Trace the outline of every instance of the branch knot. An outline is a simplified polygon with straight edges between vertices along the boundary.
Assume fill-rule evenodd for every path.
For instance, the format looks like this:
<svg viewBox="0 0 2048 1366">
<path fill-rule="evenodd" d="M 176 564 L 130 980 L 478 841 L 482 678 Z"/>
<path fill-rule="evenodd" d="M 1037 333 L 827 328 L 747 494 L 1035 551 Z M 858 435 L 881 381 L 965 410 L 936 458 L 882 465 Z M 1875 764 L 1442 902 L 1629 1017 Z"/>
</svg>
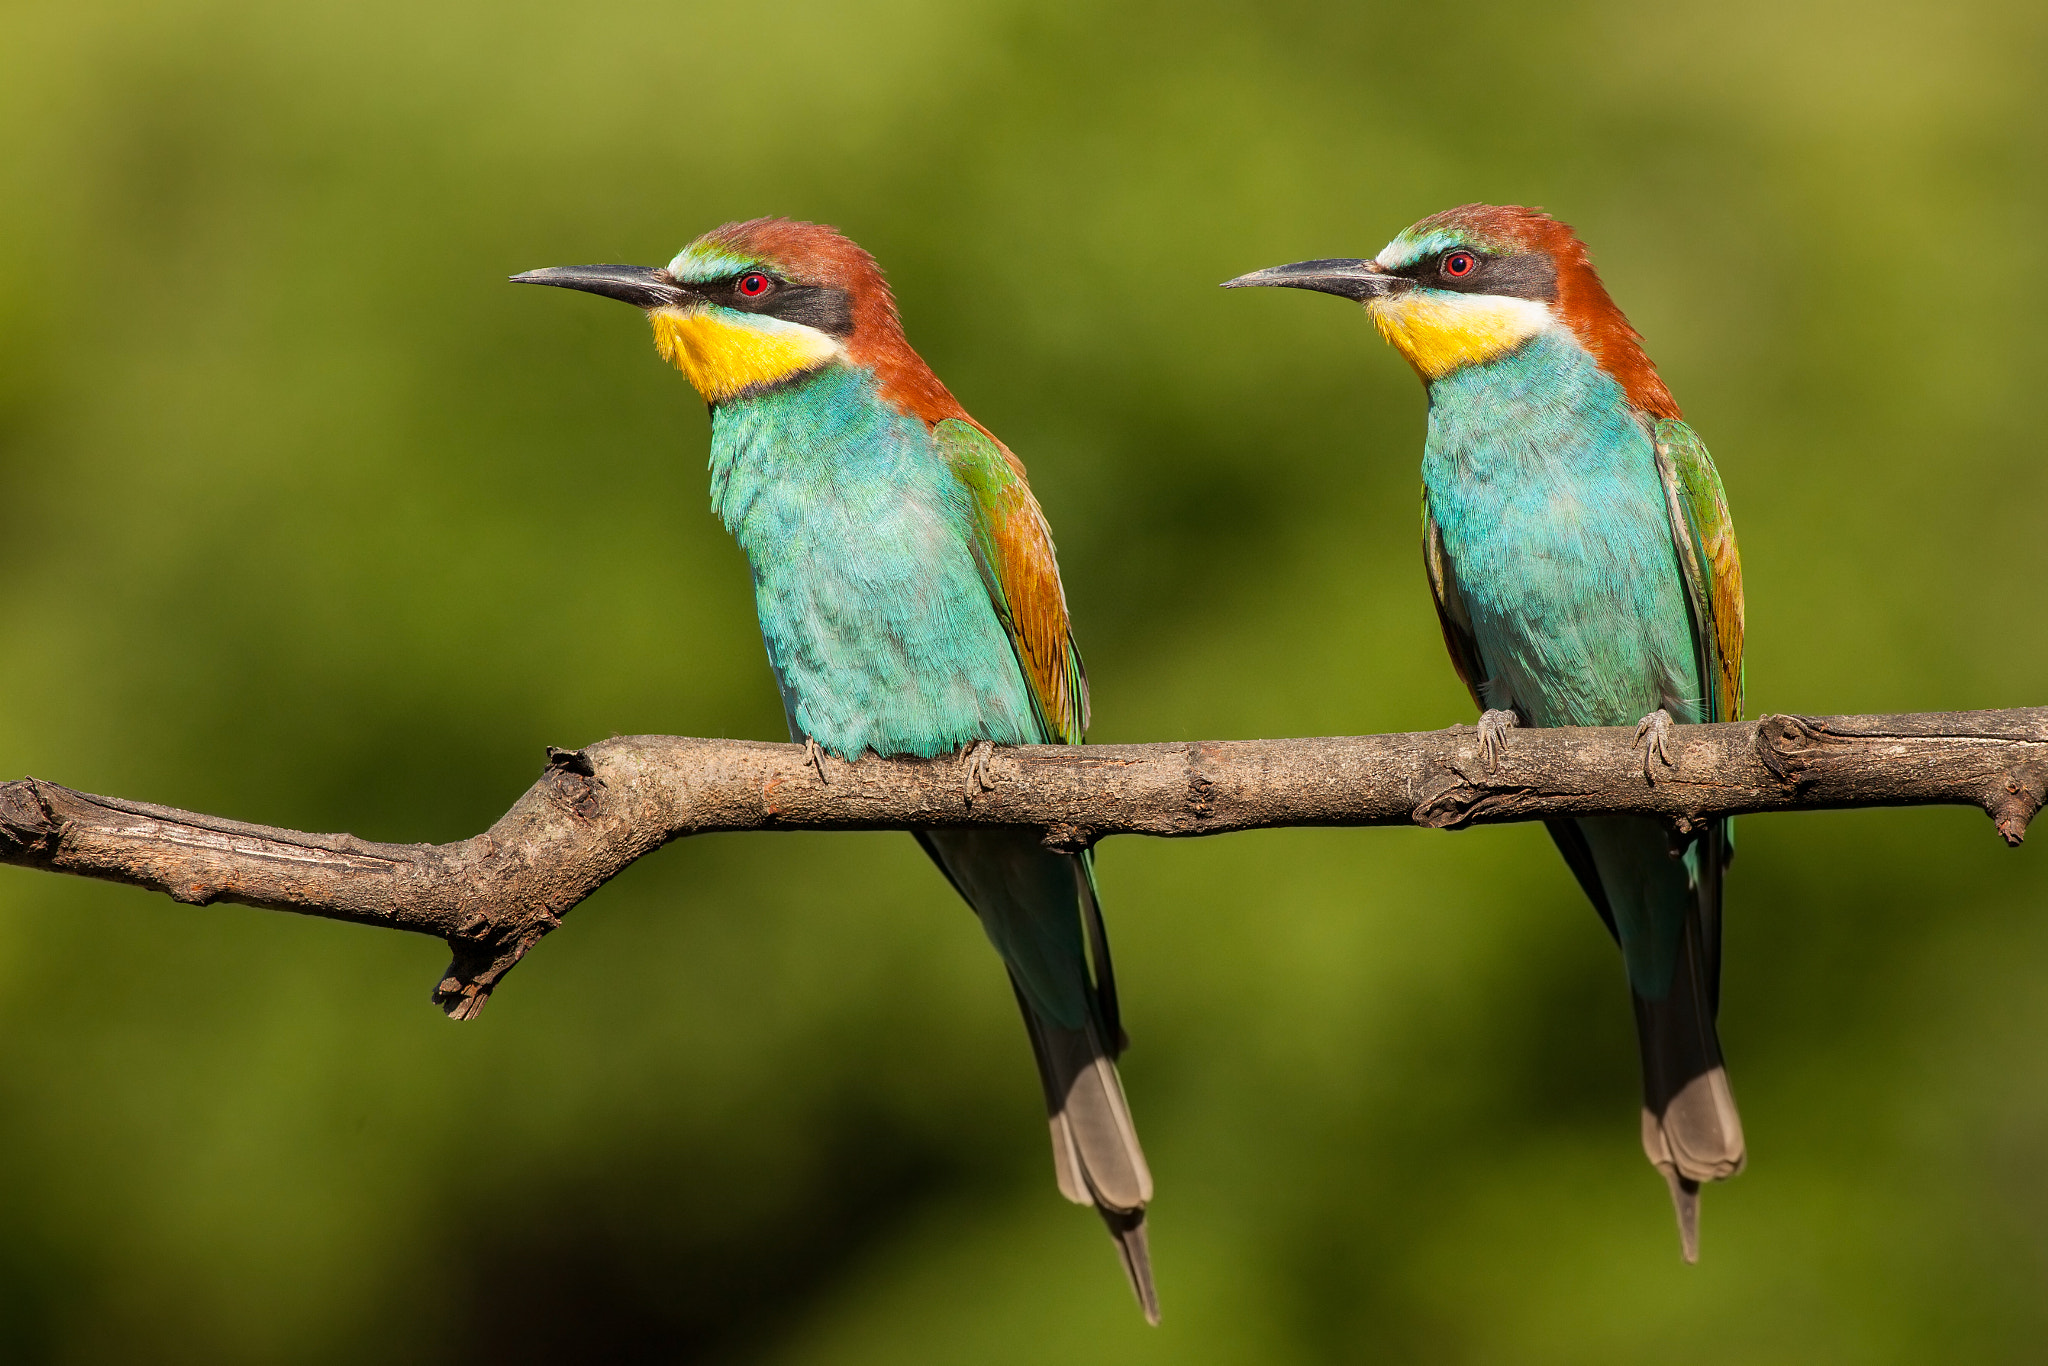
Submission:
<svg viewBox="0 0 2048 1366">
<path fill-rule="evenodd" d="M 1760 718 L 1756 726 L 1756 751 L 1763 764 L 1780 783 L 1795 790 L 1806 780 L 1807 770 L 1816 756 L 1815 752 L 1842 740 L 1829 731 L 1824 721 L 1800 715 L 1775 714 Z"/>
<path fill-rule="evenodd" d="M 2048 799 L 2048 766 L 2034 768 L 2031 772 L 2015 769 L 2003 775 L 2003 781 L 1995 785 L 1984 804 L 1998 831 L 2009 847 L 2017 847 L 2023 842 L 2028 825 Z"/>
<path fill-rule="evenodd" d="M 1215 813 L 1211 796 L 1215 782 L 1201 770 L 1208 756 L 1208 746 L 1200 743 L 1191 743 L 1186 748 L 1187 763 L 1185 805 L 1190 814 L 1198 818 L 1207 818 Z"/>
<path fill-rule="evenodd" d="M 570 750 L 549 746 L 547 750 L 548 764 L 544 778 L 551 796 L 560 804 L 578 817 L 587 820 L 595 818 L 599 812 L 604 781 L 597 777 L 594 763 L 586 750 Z"/>
<path fill-rule="evenodd" d="M 19 782 L 0 787 L 0 849 L 31 856 L 46 855 L 54 851 L 62 837 L 63 822 L 44 790 L 44 784 L 32 777 L 26 777 Z"/>
</svg>

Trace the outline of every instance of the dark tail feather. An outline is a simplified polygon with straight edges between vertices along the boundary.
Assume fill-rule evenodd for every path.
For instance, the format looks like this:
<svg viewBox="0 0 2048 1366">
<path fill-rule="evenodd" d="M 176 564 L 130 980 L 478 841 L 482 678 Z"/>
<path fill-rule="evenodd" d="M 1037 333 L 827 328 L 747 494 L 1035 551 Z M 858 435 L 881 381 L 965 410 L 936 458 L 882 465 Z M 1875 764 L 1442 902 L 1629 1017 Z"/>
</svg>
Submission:
<svg viewBox="0 0 2048 1366">
<path fill-rule="evenodd" d="M 1095 1206 L 1114 1238 L 1134 1292 L 1149 1322 L 1158 1323 L 1158 1308 L 1144 1226 L 1144 1208 L 1153 1195 L 1152 1181 L 1109 1050 L 1092 1020 L 1080 1030 L 1069 1030 L 1041 1018 L 1012 980 L 1026 1022 L 1045 1094 L 1056 1174 L 1060 1190 L 1071 1202 Z"/>
<path fill-rule="evenodd" d="M 1057 1183 L 1067 1199 L 1096 1208 L 1114 1238 L 1134 1292 L 1150 1323 L 1159 1319 L 1143 1218 L 1154 1189 L 1114 1064 L 1124 1040 L 1108 943 L 1088 856 L 1051 855 L 1026 831 L 1020 841 L 962 831 L 917 831 L 918 841 L 976 913 L 1007 962 L 1020 933 L 1028 937 L 1034 927 L 1029 906 L 1018 901 L 1021 879 L 1041 898 L 1059 898 L 1049 879 L 1037 880 L 1051 870 L 1045 860 L 1056 859 L 1060 878 L 1072 877 L 1082 931 L 1072 966 L 1083 980 L 1079 1028 L 1068 1028 L 1038 1013 L 1014 969 L 1009 976 L 1027 1027 L 1046 1102 Z"/>
<path fill-rule="evenodd" d="M 1117 1244 L 1128 1279 L 1148 1323 L 1157 1326 L 1160 1320 L 1158 1301 L 1150 1267 L 1148 1243 L 1143 1211 L 1119 1212 L 1098 1206 L 1098 1211 Z"/>
<path fill-rule="evenodd" d="M 1647 1157 L 1665 1177 L 1672 1197 L 1685 1261 L 1697 1262 L 1699 1192 L 1702 1181 L 1725 1179 L 1741 1171 L 1746 1156 L 1741 1124 L 1729 1087 L 1715 1025 L 1718 1012 L 1722 883 L 1731 848 L 1727 822 L 1715 822 L 1700 839 L 1694 885 L 1670 992 L 1654 1002 L 1632 992 L 1641 1055 L 1644 1096 L 1642 1142 Z M 1546 822 L 1558 847 L 1617 943 L 1619 931 L 1593 852 L 1578 821 Z"/>
<path fill-rule="evenodd" d="M 1113 965 L 1093 873 L 1091 853 L 1083 852 L 1073 862 L 1089 955 L 1092 962 L 1096 1001 L 1112 1058 L 1119 1057 L 1129 1046 L 1128 1036 L 1122 1026 Z"/>
<path fill-rule="evenodd" d="M 1746 1156 L 1741 1123 L 1728 1082 L 1714 1022 L 1712 964 L 1697 911 L 1689 911 L 1670 992 L 1660 1001 L 1632 994 L 1641 1052 L 1644 1095 L 1642 1138 L 1646 1156 L 1664 1175 L 1671 1190 L 1685 1260 L 1696 1262 L 1699 1183 L 1727 1178 L 1742 1170 Z"/>
</svg>

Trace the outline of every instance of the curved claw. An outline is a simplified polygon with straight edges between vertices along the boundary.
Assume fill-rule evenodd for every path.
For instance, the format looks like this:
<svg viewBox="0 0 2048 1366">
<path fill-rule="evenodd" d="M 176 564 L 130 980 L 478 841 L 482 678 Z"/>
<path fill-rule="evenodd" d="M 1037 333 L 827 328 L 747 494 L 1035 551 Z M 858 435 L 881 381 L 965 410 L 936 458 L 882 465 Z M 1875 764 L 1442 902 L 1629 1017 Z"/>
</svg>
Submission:
<svg viewBox="0 0 2048 1366">
<path fill-rule="evenodd" d="M 1490 771 L 1498 771 L 1504 761 L 1506 732 L 1520 724 L 1518 715 L 1513 710 L 1489 709 L 1483 712 L 1477 726 L 1482 760 Z"/>
<path fill-rule="evenodd" d="M 814 769 L 822 786 L 828 784 L 824 764 L 824 751 L 814 738 L 806 737 L 805 744 L 805 763 Z"/>
<path fill-rule="evenodd" d="M 962 763 L 964 770 L 963 793 L 966 804 L 970 806 L 979 792 L 992 791 L 995 785 L 992 777 L 991 760 L 994 746 L 989 740 L 980 740 L 966 748 L 962 754 Z"/>
<path fill-rule="evenodd" d="M 1641 719 L 1636 729 L 1634 745 L 1644 750 L 1643 770 L 1646 782 L 1654 784 L 1654 761 L 1660 761 L 1668 768 L 1675 767 L 1667 744 L 1675 722 L 1667 710 L 1660 708 Z"/>
</svg>

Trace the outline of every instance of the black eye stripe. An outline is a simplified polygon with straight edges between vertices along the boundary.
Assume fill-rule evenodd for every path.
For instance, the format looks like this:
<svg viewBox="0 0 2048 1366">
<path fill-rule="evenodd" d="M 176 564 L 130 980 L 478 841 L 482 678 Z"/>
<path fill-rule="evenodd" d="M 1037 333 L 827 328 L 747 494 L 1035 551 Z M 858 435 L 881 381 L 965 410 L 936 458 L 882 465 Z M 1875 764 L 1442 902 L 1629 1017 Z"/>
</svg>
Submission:
<svg viewBox="0 0 2048 1366">
<path fill-rule="evenodd" d="M 719 299 L 729 297 L 750 302 L 758 302 L 776 287 L 786 283 L 770 272 L 756 269 L 739 272 L 733 275 L 707 281 L 687 283 L 689 288 L 706 298 Z M 756 277 L 766 282 L 766 287 L 750 296 L 742 291 L 742 283 Z"/>
<path fill-rule="evenodd" d="M 829 286 L 793 283 L 767 270 L 753 269 L 718 279 L 686 283 L 686 287 L 707 302 L 739 311 L 775 317 L 806 325 L 842 340 L 854 331 L 851 300 L 846 291 Z M 768 284 L 751 296 L 742 290 L 742 283 L 757 275 Z"/>
<path fill-rule="evenodd" d="M 846 291 L 826 286 L 785 285 L 774 293 L 761 311 L 795 322 L 801 323 L 838 338 L 850 337 L 854 329 L 851 300 Z"/>
<path fill-rule="evenodd" d="M 1538 251 L 1495 255 L 1473 248 L 1451 248 L 1425 257 L 1393 272 L 1426 287 L 1466 293 L 1499 295 L 1551 302 L 1557 298 L 1556 270 L 1549 256 Z M 1469 256 L 1474 264 L 1462 274 L 1452 274 L 1444 267 L 1458 256 Z"/>
<path fill-rule="evenodd" d="M 775 317 L 803 324 L 843 340 L 854 331 L 851 300 L 846 291 L 834 287 L 791 282 L 768 269 L 754 268 L 712 280 L 684 281 L 685 288 L 710 303 L 740 311 Z M 752 295 L 743 291 L 742 284 L 756 276 L 767 284 Z"/>
</svg>

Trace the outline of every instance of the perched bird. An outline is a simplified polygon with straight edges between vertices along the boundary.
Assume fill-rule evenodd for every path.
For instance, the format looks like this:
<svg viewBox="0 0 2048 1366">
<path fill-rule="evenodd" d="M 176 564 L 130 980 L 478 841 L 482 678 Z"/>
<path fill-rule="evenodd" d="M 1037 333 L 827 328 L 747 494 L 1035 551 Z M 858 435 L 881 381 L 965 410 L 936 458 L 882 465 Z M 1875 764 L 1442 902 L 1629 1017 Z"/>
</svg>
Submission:
<svg viewBox="0 0 2048 1366">
<path fill-rule="evenodd" d="M 686 375 L 711 411 L 711 507 L 748 555 L 761 628 L 793 738 L 809 746 L 820 782 L 828 776 L 820 756 L 963 754 L 971 793 L 990 744 L 1080 743 L 1088 720 L 1087 682 L 1071 630 L 1048 527 L 1016 456 L 967 413 L 907 342 L 892 295 L 874 258 L 832 227 L 766 217 L 713 229 L 660 268 L 602 265 L 538 269 L 512 279 L 600 294 L 646 310 L 659 354 Z M 1090 855 L 1049 851 L 1032 831 L 930 829 L 916 838 L 974 911 L 1007 967 L 1044 1085 L 1059 1190 L 1074 1202 L 1094 1205 L 1109 1228 L 1147 1320 L 1158 1318 L 1144 1218 L 1154 1188 L 1113 1062 L 1125 1041 Z"/>
<path fill-rule="evenodd" d="M 1500 764 L 1512 726 L 1634 725 L 1651 781 L 1672 722 L 1736 720 L 1742 707 L 1743 594 L 1736 542 L 1719 475 L 1571 228 L 1537 209 L 1470 204 L 1421 219 L 1371 259 L 1315 259 L 1253 272 L 1225 284 L 1310 289 L 1355 300 L 1422 377 L 1430 400 L 1424 462 L 1424 561 L 1448 651 L 1478 707 L 1485 760 Z M 1744 1165 L 1744 1142 L 1717 1035 L 1723 873 L 1731 852 L 1728 821 L 1712 821 L 1677 848 L 1665 827 L 1648 819 L 1615 817 L 1550 821 L 1551 835 L 1621 949 L 1637 1022 L 1643 1077 L 1642 1146 L 1670 1185 L 1686 1261 L 1696 1261 L 1699 1183 L 1733 1176 Z"/>
</svg>

